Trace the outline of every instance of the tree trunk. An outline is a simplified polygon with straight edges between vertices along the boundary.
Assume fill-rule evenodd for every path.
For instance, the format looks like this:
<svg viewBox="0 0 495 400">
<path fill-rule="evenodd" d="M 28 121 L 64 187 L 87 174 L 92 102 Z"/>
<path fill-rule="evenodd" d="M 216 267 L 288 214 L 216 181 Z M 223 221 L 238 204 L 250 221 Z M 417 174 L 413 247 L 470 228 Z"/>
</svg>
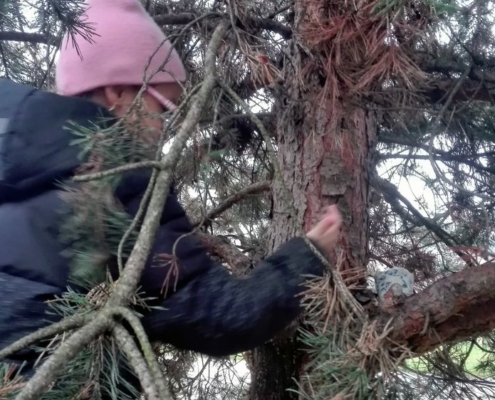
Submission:
<svg viewBox="0 0 495 400">
<path fill-rule="evenodd" d="M 304 88 L 297 77 L 286 78 L 283 98 L 278 97 L 276 106 L 278 159 L 286 186 L 292 197 L 287 200 L 280 182 L 275 182 L 273 187 L 274 209 L 270 235 L 269 252 L 274 250 L 297 233 L 298 227 L 308 231 L 318 220 L 325 206 L 337 203 L 343 216 L 344 225 L 338 247 L 331 257 L 341 272 L 351 269 L 366 269 L 368 258 L 367 240 L 369 191 L 368 178 L 370 151 L 375 141 L 376 126 L 374 117 L 368 112 L 350 105 L 341 99 L 332 99 L 325 87 L 325 81 L 314 69 L 314 60 L 294 50 L 292 60 L 296 63 L 294 70 L 299 71 L 313 71 L 308 79 L 309 72 L 304 76 Z M 255 350 L 253 356 L 252 386 L 250 400 L 281 400 L 298 399 L 297 395 L 286 389 L 297 389 L 296 383 L 304 367 L 304 354 L 298 350 L 296 329 L 292 328 L 282 338 L 278 338 Z M 289 204 L 294 204 L 296 211 L 295 221 L 290 217 Z"/>
<path fill-rule="evenodd" d="M 297 394 L 286 390 L 290 388 L 296 389 L 294 378 L 297 381 L 303 364 L 303 352 L 299 351 L 295 331 L 296 323 L 294 327 L 290 328 L 280 336 L 253 351 L 252 358 L 252 363 L 251 384 L 249 398 L 253 400 L 262 400 L 297 399 Z"/>
</svg>

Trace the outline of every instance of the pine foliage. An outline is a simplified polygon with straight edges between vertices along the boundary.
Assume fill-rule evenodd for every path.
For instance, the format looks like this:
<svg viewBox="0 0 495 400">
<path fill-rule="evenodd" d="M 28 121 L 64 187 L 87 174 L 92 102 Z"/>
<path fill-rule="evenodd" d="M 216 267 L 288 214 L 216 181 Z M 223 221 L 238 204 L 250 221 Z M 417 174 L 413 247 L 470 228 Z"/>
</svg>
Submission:
<svg viewBox="0 0 495 400">
<path fill-rule="evenodd" d="M 219 50 L 219 74 L 243 98 L 272 134 L 271 143 L 277 147 L 277 124 L 294 91 L 321 85 L 320 101 L 352 98 L 352 104 L 377 116 L 378 135 L 370 171 L 375 177 L 369 210 L 369 273 L 388 267 L 403 266 L 415 274 L 417 292 L 454 273 L 493 261 L 495 147 L 493 93 L 495 66 L 493 54 L 494 3 L 490 0 L 467 2 L 440 0 L 417 1 L 387 0 L 348 2 L 312 0 L 293 4 L 277 1 L 234 1 L 227 4 L 200 0 L 144 1 L 146 7 L 175 42 L 192 75 L 188 90 L 193 93 L 206 74 L 203 67 L 205 50 L 214 28 L 221 20 L 235 21 L 236 28 Z M 495 340 L 491 332 L 456 344 L 449 344 L 407 362 L 408 350 L 387 341 L 380 330 L 366 329 L 366 322 L 346 319 L 347 312 L 337 300 L 330 280 L 313 285 L 307 295 L 308 316 L 300 337 L 310 360 L 297 390 L 305 399 L 363 399 L 381 397 L 387 399 L 473 399 L 493 397 Z M 175 187 L 192 220 L 198 222 L 231 195 L 256 182 L 275 179 L 273 163 L 261 133 L 239 105 L 217 87 L 203 110 L 202 120 L 177 166 Z M 112 282 L 102 271 L 110 258 L 118 257 L 118 245 L 130 222 L 108 193 L 119 184 L 120 175 L 113 175 L 68 191 L 77 212 L 66 221 L 64 240 L 77 242 L 73 278 L 87 285 L 101 284 L 93 297 L 71 291 L 54 303 L 55 311 L 67 316 L 77 313 L 92 315 Z M 6 0 L 0 3 L 0 75 L 38 87 L 52 88 L 55 51 L 63 32 L 85 30 L 90 41 L 91 30 L 80 17 L 81 1 L 43 0 L 11 2 Z M 273 210 L 269 193 L 255 194 L 243 198 L 212 221 L 199 224 L 203 233 L 217 235 L 248 258 L 257 260 L 266 253 Z M 242 398 L 249 379 L 233 384 L 222 374 L 207 375 L 212 362 L 198 372 L 193 369 L 198 356 L 159 347 L 160 360 L 175 398 Z M 101 339 L 71 362 L 70 371 L 47 395 L 56 400 L 88 392 L 88 375 L 104 393 L 119 390 L 115 359 L 120 357 L 111 338 Z M 87 172 L 102 171 L 148 158 L 147 148 L 136 148 L 136 142 L 113 125 L 104 133 L 72 127 L 82 158 L 92 154 Z M 20 382 L 11 368 L 2 369 L 0 393 L 15 392 Z M 313 60 L 310 69 L 299 72 L 295 55 Z M 121 256 L 127 257 L 135 240 L 131 235 Z M 222 368 L 232 368 L 234 360 L 221 361 Z M 296 123 L 304 117 L 295 112 L 290 114 Z M 304 19 L 299 20 L 301 7 L 305 9 Z M 354 277 L 344 277 L 352 286 Z M 310 138 L 311 132 L 298 132 Z"/>
</svg>

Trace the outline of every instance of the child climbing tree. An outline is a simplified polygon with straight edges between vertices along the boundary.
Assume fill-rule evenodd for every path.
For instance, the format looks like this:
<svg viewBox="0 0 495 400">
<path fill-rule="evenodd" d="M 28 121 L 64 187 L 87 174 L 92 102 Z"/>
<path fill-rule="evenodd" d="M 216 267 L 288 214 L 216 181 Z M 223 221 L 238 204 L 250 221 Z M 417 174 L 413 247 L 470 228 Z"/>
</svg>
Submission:
<svg viewBox="0 0 495 400">
<path fill-rule="evenodd" d="M 339 241 L 327 260 L 315 256 L 315 262 L 326 265 L 326 277 L 313 279 L 303 298 L 307 313 L 274 338 L 244 356 L 250 368 L 250 399 L 397 398 L 439 397 L 442 388 L 448 398 L 476 398 L 493 395 L 493 309 L 495 269 L 492 263 L 493 189 L 492 24 L 492 1 L 466 3 L 381 1 L 346 2 L 307 0 L 288 3 L 231 1 L 226 3 L 150 1 L 143 3 L 154 20 L 172 39 L 190 77 L 184 104 L 168 126 L 176 141 L 164 159 L 146 159 L 157 180 L 147 211 L 163 202 L 171 181 L 207 249 L 234 275 L 249 275 L 258 260 L 276 251 L 283 243 L 314 227 L 326 205 L 337 204 L 344 219 Z M 112 361 L 123 349 L 150 399 L 170 391 L 172 396 L 194 397 L 193 391 L 214 397 L 202 380 L 188 375 L 189 355 L 159 345 L 157 363 L 147 339 L 138 334 L 139 346 L 129 337 L 127 325 L 140 326 L 128 311 L 145 305 L 137 285 L 148 242 L 153 236 L 153 211 L 148 211 L 133 251 L 119 280 L 115 282 L 104 275 L 90 297 L 70 292 L 52 307 L 70 319 L 46 335 L 51 340 L 55 332 L 67 334 L 38 345 L 51 355 L 28 385 L 11 374 L 4 387 L 23 398 L 33 398 L 49 387 L 52 393 L 70 393 L 63 382 L 82 380 L 99 369 L 111 377 L 119 376 Z M 53 86 L 54 55 L 64 31 L 83 32 L 91 39 L 91 25 L 85 25 L 80 2 L 57 2 L 38 2 L 33 10 L 21 2 L 1 3 L 0 36 L 1 71 L 5 78 L 47 90 Z M 373 293 L 375 272 L 401 266 L 415 275 L 415 293 L 407 298 L 379 298 Z M 129 222 L 116 211 L 108 221 L 118 245 Z M 118 158 L 127 151 L 112 151 L 103 171 L 130 163 Z M 103 186 L 112 184 L 113 172 L 92 184 L 88 197 Z M 100 348 L 110 355 L 101 365 L 86 363 Z M 97 254 L 80 258 L 89 266 L 107 262 Z M 79 139 L 91 137 L 91 128 L 70 127 Z M 114 390 L 126 390 L 114 378 L 100 381 Z M 246 388 L 234 387 L 230 397 L 240 399 Z M 58 384 L 51 386 L 54 369 L 62 371 Z M 68 223 L 67 231 L 77 237 L 77 231 Z M 174 259 L 160 259 L 161 264 L 170 265 Z M 223 382 L 223 393 L 228 392 L 229 382 Z"/>
</svg>

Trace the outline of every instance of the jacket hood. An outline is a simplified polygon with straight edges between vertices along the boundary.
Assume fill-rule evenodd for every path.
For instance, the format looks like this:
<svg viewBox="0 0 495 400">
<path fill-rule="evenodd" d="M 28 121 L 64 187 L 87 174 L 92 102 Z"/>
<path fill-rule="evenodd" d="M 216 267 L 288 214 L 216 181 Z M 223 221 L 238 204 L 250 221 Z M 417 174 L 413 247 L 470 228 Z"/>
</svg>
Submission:
<svg viewBox="0 0 495 400">
<path fill-rule="evenodd" d="M 84 127 L 92 127 L 99 122 L 112 117 L 105 109 L 91 102 L 79 98 L 63 97 L 58 95 L 15 83 L 6 79 L 0 79 L 0 203 L 19 200 L 33 195 L 62 180 L 69 178 L 81 163 L 78 146 L 70 145 L 74 137 L 69 130 L 70 122 Z"/>
</svg>

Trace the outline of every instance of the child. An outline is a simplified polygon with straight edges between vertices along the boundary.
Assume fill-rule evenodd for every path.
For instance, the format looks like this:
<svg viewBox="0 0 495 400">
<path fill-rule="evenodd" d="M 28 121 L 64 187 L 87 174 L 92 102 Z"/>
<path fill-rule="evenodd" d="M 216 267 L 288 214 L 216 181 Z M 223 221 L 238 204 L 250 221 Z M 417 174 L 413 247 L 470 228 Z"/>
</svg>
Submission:
<svg viewBox="0 0 495 400">
<path fill-rule="evenodd" d="M 90 128 L 103 116 L 125 117 L 142 83 L 144 70 L 152 54 L 159 48 L 149 66 L 153 73 L 169 55 L 164 69 L 153 76 L 143 99 L 145 109 L 152 113 L 162 113 L 175 107 L 183 92 L 177 81 L 184 82 L 186 75 L 182 62 L 160 29 L 147 14 L 138 0 L 95 0 L 88 3 L 87 20 L 95 30 L 93 44 L 77 36 L 80 55 L 67 39 L 63 42 L 56 72 L 57 94 L 40 91 L 0 79 L 0 255 L 0 349 L 48 324 L 46 301 L 62 294 L 68 285 L 68 260 L 62 255 L 66 250 L 59 238 L 61 211 L 67 208 L 57 183 L 72 177 L 81 165 L 78 149 L 70 145 L 72 138 L 66 127 L 69 120 Z M 252 349 L 270 339 L 297 317 L 301 311 L 298 296 L 308 275 L 322 276 L 324 266 L 301 237 L 292 239 L 259 264 L 247 278 L 240 280 L 231 276 L 223 266 L 213 261 L 195 236 L 190 235 L 180 240 L 175 250 L 178 258 L 179 271 L 176 289 L 163 297 L 162 288 L 169 268 L 151 268 L 153 254 L 170 254 L 177 239 L 193 229 L 174 193 L 170 192 L 148 263 L 141 281 L 141 288 L 149 296 L 161 296 L 161 308 L 149 311 L 141 318 L 150 339 L 215 356 L 224 356 Z M 147 173 L 133 171 L 126 173 L 114 194 L 131 218 L 136 214 L 149 178 Z M 341 219 L 336 207 L 330 207 L 320 222 L 306 235 L 324 253 L 329 251 L 337 240 Z M 146 117 L 141 123 L 143 141 L 156 141 L 162 128 L 160 120 Z M 23 352 L 17 356 L 17 360 L 27 360 L 31 355 Z"/>
</svg>

